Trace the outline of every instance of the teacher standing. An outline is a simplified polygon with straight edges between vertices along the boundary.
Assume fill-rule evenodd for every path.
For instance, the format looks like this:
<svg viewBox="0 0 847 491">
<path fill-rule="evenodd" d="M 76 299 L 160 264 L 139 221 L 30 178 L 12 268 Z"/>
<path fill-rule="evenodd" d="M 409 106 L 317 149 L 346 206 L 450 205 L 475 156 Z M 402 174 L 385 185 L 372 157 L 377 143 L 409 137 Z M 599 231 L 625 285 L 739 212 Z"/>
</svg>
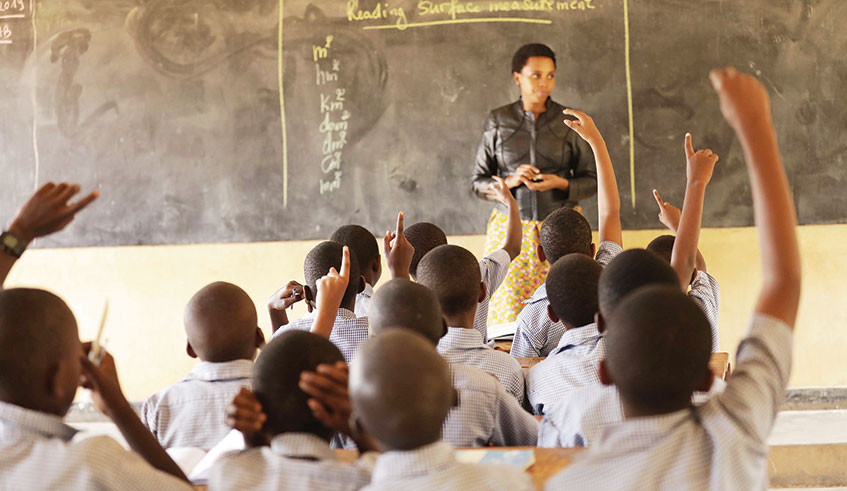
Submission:
<svg viewBox="0 0 847 491">
<path fill-rule="evenodd" d="M 524 301 L 544 282 L 549 265 L 539 261 L 536 253 L 540 225 L 550 213 L 562 207 L 578 208 L 578 202 L 596 194 L 596 172 L 593 154 L 588 144 L 563 123 L 565 107 L 553 101 L 551 95 L 555 86 L 556 56 L 548 46 L 541 44 L 527 44 L 518 49 L 512 59 L 512 76 L 520 91 L 520 98 L 515 102 L 495 109 L 489 114 L 476 158 L 473 179 L 473 189 L 480 198 L 487 199 L 486 193 L 495 176 L 502 177 L 518 201 L 523 227 L 522 253 L 513 261 L 505 281 L 491 299 L 491 315 L 494 324 L 515 321 Z M 493 211 L 487 226 L 486 255 L 501 247 L 506 235 L 507 214 L 504 206 L 498 205 Z"/>
</svg>

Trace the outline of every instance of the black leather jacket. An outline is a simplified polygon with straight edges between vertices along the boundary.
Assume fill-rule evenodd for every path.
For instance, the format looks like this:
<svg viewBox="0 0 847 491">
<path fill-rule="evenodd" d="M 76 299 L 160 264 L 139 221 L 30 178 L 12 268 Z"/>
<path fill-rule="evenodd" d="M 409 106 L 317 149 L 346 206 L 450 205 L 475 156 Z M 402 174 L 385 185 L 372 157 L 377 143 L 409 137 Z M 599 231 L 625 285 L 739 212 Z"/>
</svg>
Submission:
<svg viewBox="0 0 847 491">
<path fill-rule="evenodd" d="M 486 121 L 482 140 L 477 153 L 473 179 L 473 189 L 478 196 L 486 200 L 484 192 L 495 175 L 505 178 L 512 175 L 521 164 L 531 164 L 540 169 L 542 173 L 554 174 L 569 179 L 569 191 L 553 190 L 541 192 L 533 191 L 522 185 L 512 189 L 520 208 L 521 218 L 525 220 L 543 220 L 550 213 L 563 206 L 574 207 L 579 201 L 595 195 L 597 189 L 596 172 L 593 153 L 590 147 L 579 135 L 564 124 L 563 106 L 547 98 L 547 111 L 539 115 L 537 125 L 533 112 L 524 112 L 520 99 L 516 102 L 493 110 Z M 498 203 L 498 207 L 505 212 L 505 208 Z"/>
</svg>

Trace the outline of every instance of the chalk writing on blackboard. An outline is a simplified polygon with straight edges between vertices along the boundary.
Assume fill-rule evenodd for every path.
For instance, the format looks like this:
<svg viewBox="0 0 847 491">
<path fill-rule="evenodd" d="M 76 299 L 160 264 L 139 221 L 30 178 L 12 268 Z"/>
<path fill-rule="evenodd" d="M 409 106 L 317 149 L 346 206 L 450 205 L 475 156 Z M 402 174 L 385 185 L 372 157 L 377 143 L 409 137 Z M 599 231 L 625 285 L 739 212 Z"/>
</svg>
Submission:
<svg viewBox="0 0 847 491">
<path fill-rule="evenodd" d="M 346 146 L 351 114 L 345 107 L 347 92 L 345 87 L 339 87 L 339 76 L 342 67 L 341 60 L 332 57 L 334 36 L 328 35 L 322 45 L 312 45 L 312 59 L 314 63 L 316 76 L 316 85 L 324 90 L 319 93 L 321 121 L 318 130 L 322 138 L 321 151 L 322 159 L 321 163 L 320 194 L 330 193 L 340 188 L 343 172 L 341 167 L 344 147 Z"/>
</svg>

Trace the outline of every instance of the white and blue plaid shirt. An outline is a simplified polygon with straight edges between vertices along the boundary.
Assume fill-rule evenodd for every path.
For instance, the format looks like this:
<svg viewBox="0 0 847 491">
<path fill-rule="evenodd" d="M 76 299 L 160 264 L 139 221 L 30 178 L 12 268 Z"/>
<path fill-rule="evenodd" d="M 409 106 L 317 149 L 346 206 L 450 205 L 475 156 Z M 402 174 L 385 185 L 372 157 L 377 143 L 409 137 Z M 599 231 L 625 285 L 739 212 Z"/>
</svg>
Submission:
<svg viewBox="0 0 847 491">
<path fill-rule="evenodd" d="M 369 326 L 367 317 L 358 317 L 351 311 L 343 308 L 339 308 L 329 340 L 338 347 L 347 363 L 351 362 L 360 347 L 369 337 Z M 274 337 L 288 329 L 297 329 L 311 331 L 317 312 L 312 312 L 297 320 L 283 326 L 274 333 Z"/>
<path fill-rule="evenodd" d="M 508 253 L 504 249 L 500 249 L 479 261 L 482 282 L 486 284 L 487 291 L 486 298 L 478 304 L 473 327 L 482 335 L 483 342 L 487 342 L 488 338 L 487 333 L 487 324 L 490 300 L 497 289 L 501 286 L 507 275 L 511 262 L 511 258 Z"/>
</svg>

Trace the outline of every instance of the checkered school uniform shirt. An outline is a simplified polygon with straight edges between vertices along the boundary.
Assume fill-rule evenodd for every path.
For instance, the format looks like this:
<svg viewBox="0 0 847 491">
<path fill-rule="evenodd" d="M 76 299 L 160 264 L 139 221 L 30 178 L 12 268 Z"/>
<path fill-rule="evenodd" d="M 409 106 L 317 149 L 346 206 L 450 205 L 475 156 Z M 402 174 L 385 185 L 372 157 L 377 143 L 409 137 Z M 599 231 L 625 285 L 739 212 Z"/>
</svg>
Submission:
<svg viewBox="0 0 847 491">
<path fill-rule="evenodd" d="M 497 350 L 483 343 L 478 331 L 470 329 L 450 327 L 446 335 L 442 337 L 437 347 L 438 351 L 451 365 L 456 364 L 474 366 L 496 377 L 508 393 L 513 395 L 522 406 L 525 399 L 525 381 L 523 372 L 519 362 L 507 353 Z"/>
<path fill-rule="evenodd" d="M 363 291 L 357 295 L 355 304 L 354 311 L 356 317 L 367 317 L 368 315 L 369 304 L 370 300 L 374 293 L 374 289 L 370 284 L 366 283 Z"/>
<path fill-rule="evenodd" d="M 351 362 L 360 347 L 369 337 L 369 326 L 367 317 L 358 317 L 351 311 L 343 308 L 339 308 L 329 340 L 338 347 L 347 363 Z M 288 329 L 297 329 L 311 331 L 316 312 L 313 312 L 281 328 L 274 333 L 274 337 Z"/>
<path fill-rule="evenodd" d="M 217 460 L 209 475 L 209 489 L 213 491 L 219 489 L 250 490 L 254 489 L 279 490 L 351 491 L 360 489 L 370 481 L 370 471 L 360 465 L 340 462 L 325 440 L 309 433 L 284 433 L 273 438 L 270 447 L 263 447 L 227 453 Z"/>
<path fill-rule="evenodd" d="M 496 290 L 501 286 L 507 275 L 511 262 L 511 258 L 508 253 L 503 249 L 499 249 L 490 255 L 483 258 L 479 263 L 482 281 L 486 284 L 487 292 L 486 297 L 483 302 L 478 304 L 474 322 L 474 327 L 482 336 L 483 341 L 487 342 L 488 338 L 487 333 L 487 321 L 488 317 L 490 300 Z"/>
<path fill-rule="evenodd" d="M 790 373 L 793 334 L 789 326 L 777 319 L 757 314 L 752 319 L 748 334 L 738 347 L 736 369 L 729 378 L 725 389 L 701 406 L 654 417 L 637 418 L 604 427 L 583 457 L 547 482 L 547 489 L 744 489 L 767 489 L 767 440 L 784 397 Z"/>
<path fill-rule="evenodd" d="M 443 439 L 455 447 L 513 446 L 536 446 L 539 422 L 518 404 L 515 398 L 505 392 L 501 384 L 492 376 L 474 367 L 462 365 L 451 365 L 453 385 L 459 394 L 459 405 L 451 409 L 445 421 L 443 431 Z"/>
<path fill-rule="evenodd" d="M 371 483 L 365 490 L 444 491 L 452 490 L 461 491 L 486 491 L 494 489 L 513 490 L 518 491 L 535 489 L 528 474 L 512 467 L 500 466 L 482 466 L 458 463 L 454 455 L 452 447 L 443 440 L 414 450 L 408 451 L 388 451 L 378 457 L 373 472 Z"/>
<path fill-rule="evenodd" d="M 599 361 L 605 358 L 605 341 L 602 335 L 598 332 L 596 324 L 589 325 L 569 330 L 564 333 L 556 349 L 544 360 L 531 368 L 526 376 L 527 392 L 530 406 L 535 414 L 544 414 L 544 406 L 559 399 L 567 392 L 581 386 L 601 384 L 597 371 Z"/>
<path fill-rule="evenodd" d="M 196 365 L 184 380 L 165 389 L 147 399 L 141 408 L 141 420 L 154 435 L 164 448 L 181 447 L 195 447 L 208 450 L 215 446 L 230 430 L 225 421 L 227 407 L 242 387 L 249 387 L 253 364 L 252 360 L 235 360 L 221 363 L 201 362 Z"/>
<path fill-rule="evenodd" d="M 549 318 L 546 285 L 542 284 L 525 303 L 525 307 L 517 317 L 515 334 L 510 353 L 513 357 L 546 357 L 557 347 L 560 340 L 565 331 L 564 325 L 560 322 L 553 323 Z M 609 241 L 605 241 L 600 244 L 594 259 L 602 266 L 606 265 L 623 250 L 619 244 Z"/>
<path fill-rule="evenodd" d="M 138 455 L 125 449 L 116 441 L 108 437 L 101 436 L 72 441 L 77 431 L 64 423 L 60 417 L 27 409 L 0 401 L 0 489 L 7 490 L 50 489 L 76 490 L 100 489 L 131 490 L 192 490 L 189 484 L 153 468 Z"/>
<path fill-rule="evenodd" d="M 703 311 L 709 322 L 712 334 L 712 352 L 720 351 L 718 323 L 719 316 L 720 294 L 720 288 L 716 279 L 704 271 L 697 271 L 688 294 Z"/>
</svg>

